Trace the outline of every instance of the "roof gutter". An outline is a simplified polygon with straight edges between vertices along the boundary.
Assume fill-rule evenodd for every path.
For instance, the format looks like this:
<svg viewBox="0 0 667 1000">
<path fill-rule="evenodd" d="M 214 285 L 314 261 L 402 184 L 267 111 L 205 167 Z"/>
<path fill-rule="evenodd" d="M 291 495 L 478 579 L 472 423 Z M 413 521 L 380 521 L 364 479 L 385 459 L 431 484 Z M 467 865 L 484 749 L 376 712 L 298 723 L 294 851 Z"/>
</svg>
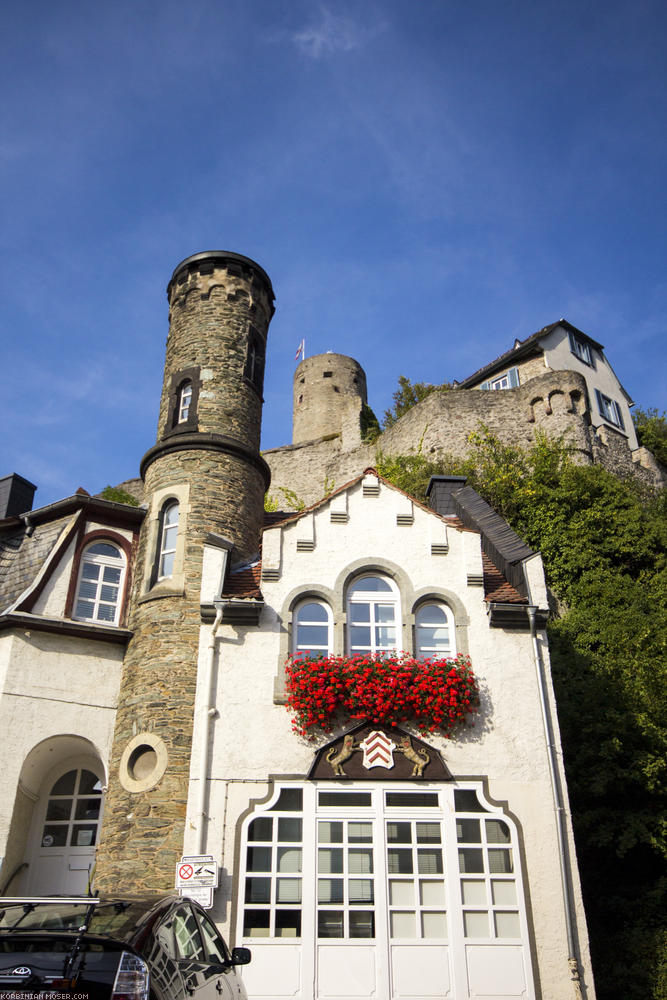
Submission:
<svg viewBox="0 0 667 1000">
<path fill-rule="evenodd" d="M 25 523 L 31 534 L 35 526 L 44 522 L 80 509 L 85 508 L 94 513 L 128 524 L 140 523 L 146 515 L 146 508 L 107 500 L 98 497 L 81 494 L 75 494 L 69 497 L 59 500 L 40 508 L 35 509 L 20 515 L 13 515 L 0 520 L 0 526 L 14 524 Z"/>
</svg>

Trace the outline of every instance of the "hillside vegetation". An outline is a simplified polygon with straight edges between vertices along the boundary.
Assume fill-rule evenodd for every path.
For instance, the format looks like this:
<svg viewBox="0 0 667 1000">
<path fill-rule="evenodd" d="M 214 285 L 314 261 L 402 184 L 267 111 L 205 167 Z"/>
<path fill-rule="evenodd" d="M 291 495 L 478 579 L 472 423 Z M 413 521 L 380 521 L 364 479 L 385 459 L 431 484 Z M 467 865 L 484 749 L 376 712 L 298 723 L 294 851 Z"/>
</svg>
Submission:
<svg viewBox="0 0 667 1000">
<path fill-rule="evenodd" d="M 651 495 L 631 480 L 620 480 L 600 466 L 575 465 L 566 443 L 541 437 L 529 450 L 504 445 L 482 429 L 471 440 L 468 458 L 430 462 L 420 454 L 390 458 L 377 455 L 377 470 L 396 485 L 422 500 L 431 474 L 461 474 L 502 515 L 528 544 L 542 553 L 548 582 L 561 608 L 549 625 L 551 658 L 571 804 L 599 1000 L 665 1000 L 667 993 L 666 859 L 667 855 L 667 699 L 665 647 L 667 640 L 667 499 L 664 492 Z M 660 420 L 649 427 L 659 437 Z"/>
</svg>

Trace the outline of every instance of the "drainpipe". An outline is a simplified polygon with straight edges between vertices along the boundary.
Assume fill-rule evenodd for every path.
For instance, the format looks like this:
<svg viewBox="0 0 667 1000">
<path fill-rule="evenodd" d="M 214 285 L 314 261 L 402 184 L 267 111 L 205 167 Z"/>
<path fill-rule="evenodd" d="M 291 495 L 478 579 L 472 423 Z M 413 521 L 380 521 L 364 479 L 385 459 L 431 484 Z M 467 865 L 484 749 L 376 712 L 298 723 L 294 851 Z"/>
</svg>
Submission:
<svg viewBox="0 0 667 1000">
<path fill-rule="evenodd" d="M 576 953 L 573 925 L 573 902 L 568 872 L 566 853 L 565 816 L 556 761 L 556 750 L 552 725 L 547 704 L 547 693 L 543 658 L 536 632 L 536 606 L 527 606 L 531 634 L 542 716 L 548 752 L 548 762 L 556 819 L 556 826 L 568 948 L 568 962 L 576 1000 L 583 1000 L 579 965 Z"/>
<path fill-rule="evenodd" d="M 24 523 L 26 527 L 26 536 L 31 537 L 34 531 L 35 526 L 32 522 L 28 513 L 23 514 L 19 515 L 20 518 Z"/>
<path fill-rule="evenodd" d="M 216 609 L 216 613 L 208 646 L 202 681 L 203 697 L 202 719 L 200 728 L 201 736 L 197 809 L 197 814 L 199 821 L 198 844 L 198 854 L 203 855 L 205 844 L 205 832 L 207 815 L 205 810 L 208 773 L 208 749 L 211 721 L 216 713 L 216 709 L 211 700 L 211 687 L 217 636 L 217 632 L 222 618 L 222 606 L 218 605 Z"/>
</svg>

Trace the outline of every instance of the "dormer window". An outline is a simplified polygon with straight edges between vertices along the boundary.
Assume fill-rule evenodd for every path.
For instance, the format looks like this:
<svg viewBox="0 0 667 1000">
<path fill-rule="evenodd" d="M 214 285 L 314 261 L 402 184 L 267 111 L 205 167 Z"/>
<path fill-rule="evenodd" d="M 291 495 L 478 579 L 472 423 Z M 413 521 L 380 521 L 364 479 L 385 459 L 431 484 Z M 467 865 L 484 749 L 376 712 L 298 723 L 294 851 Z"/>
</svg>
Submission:
<svg viewBox="0 0 667 1000">
<path fill-rule="evenodd" d="M 193 390 L 191 381 L 187 380 L 182 384 L 179 392 L 178 405 L 178 424 L 185 423 L 189 418 Z"/>
<path fill-rule="evenodd" d="M 126 565 L 124 555 L 119 547 L 107 541 L 99 541 L 88 546 L 82 555 L 73 618 L 77 620 L 97 622 L 116 625 L 119 621 L 123 579 Z"/>
<path fill-rule="evenodd" d="M 162 511 L 160 542 L 158 557 L 158 579 L 170 578 L 173 573 L 179 522 L 179 503 L 174 501 L 166 504 Z"/>
<path fill-rule="evenodd" d="M 590 344 L 586 341 L 578 337 L 569 330 L 568 334 L 571 352 L 581 361 L 587 365 L 593 367 L 593 357 Z"/>
</svg>

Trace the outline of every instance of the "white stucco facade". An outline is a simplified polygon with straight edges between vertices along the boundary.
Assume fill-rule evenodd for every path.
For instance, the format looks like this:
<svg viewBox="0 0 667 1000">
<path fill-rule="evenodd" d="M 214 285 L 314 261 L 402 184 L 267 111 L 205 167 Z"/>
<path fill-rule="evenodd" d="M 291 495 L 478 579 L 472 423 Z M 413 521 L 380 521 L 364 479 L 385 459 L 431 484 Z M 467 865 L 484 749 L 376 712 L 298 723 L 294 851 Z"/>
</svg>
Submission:
<svg viewBox="0 0 667 1000">
<path fill-rule="evenodd" d="M 219 626 L 211 698 L 216 710 L 209 737 L 207 817 L 204 844 L 222 865 L 223 877 L 212 912 L 230 936 L 254 949 L 256 959 L 246 973 L 251 996 L 312 996 L 304 976 L 322 976 L 317 996 L 335 996 L 324 972 L 338 943 L 328 941 L 326 955 L 312 939 L 243 937 L 244 857 L 240 842 L 255 804 L 274 796 L 281 782 L 314 795 L 306 779 L 321 740 L 314 745 L 293 734 L 289 713 L 281 702 L 283 663 L 292 643 L 293 611 L 301 597 L 314 596 L 329 603 L 333 612 L 333 653 L 345 652 L 345 591 L 351 579 L 367 570 L 392 578 L 400 591 L 401 649 L 413 651 L 414 607 L 426 596 L 445 602 L 455 614 L 458 652 L 469 653 L 481 691 L 481 709 L 473 727 L 459 730 L 449 740 L 429 734 L 424 742 L 440 752 L 455 781 L 444 792 L 449 804 L 453 788 L 471 783 L 516 832 L 515 849 L 518 875 L 523 877 L 525 932 L 521 943 L 461 939 L 459 949 L 448 947 L 448 996 L 487 996 L 483 969 L 496 968 L 491 978 L 498 985 L 498 970 L 507 962 L 507 996 L 572 998 L 556 817 L 534 649 L 529 632 L 491 627 L 481 579 L 481 536 L 454 523 L 446 525 L 447 554 L 432 555 L 433 538 L 445 535 L 443 519 L 409 501 L 409 518 L 406 522 L 406 496 L 380 482 L 378 491 L 364 490 L 365 482 L 379 482 L 371 475 L 304 516 L 266 530 L 262 612 L 259 626 Z M 195 727 L 191 790 L 184 853 L 192 853 L 199 841 L 202 820 L 196 811 L 201 754 L 199 730 Z M 378 977 L 373 989 L 389 989 L 388 982 L 405 980 L 405 963 L 390 940 L 384 944 L 388 959 L 372 956 Z M 530 596 L 547 598 L 539 556 L 530 559 Z M 577 934 L 586 952 L 585 922 L 576 876 L 572 887 Z M 313 884 L 302 897 L 303 920 L 315 905 Z M 200 664 L 209 646 L 211 626 L 202 627 Z M 547 689 L 549 721 L 558 734 L 551 686 Z M 450 924 L 461 922 L 461 903 L 451 899 Z M 376 794 L 384 788 L 381 768 L 374 768 Z M 199 690 L 196 719 L 204 718 L 204 693 Z M 361 953 L 353 948 L 337 961 L 354 961 Z M 415 940 L 406 954 L 419 961 L 420 950 Z M 276 984 L 275 968 L 284 971 L 284 989 Z M 569 818 L 566 848 L 574 858 Z M 537 638 L 549 669 L 544 635 Z M 517 971 L 518 951 L 525 965 L 523 978 Z M 588 996 L 593 996 L 591 974 L 586 969 Z M 422 957 L 429 963 L 435 954 L 427 948 Z M 425 783 L 419 790 L 441 787 Z M 558 781 L 565 786 L 559 765 Z"/>
</svg>

